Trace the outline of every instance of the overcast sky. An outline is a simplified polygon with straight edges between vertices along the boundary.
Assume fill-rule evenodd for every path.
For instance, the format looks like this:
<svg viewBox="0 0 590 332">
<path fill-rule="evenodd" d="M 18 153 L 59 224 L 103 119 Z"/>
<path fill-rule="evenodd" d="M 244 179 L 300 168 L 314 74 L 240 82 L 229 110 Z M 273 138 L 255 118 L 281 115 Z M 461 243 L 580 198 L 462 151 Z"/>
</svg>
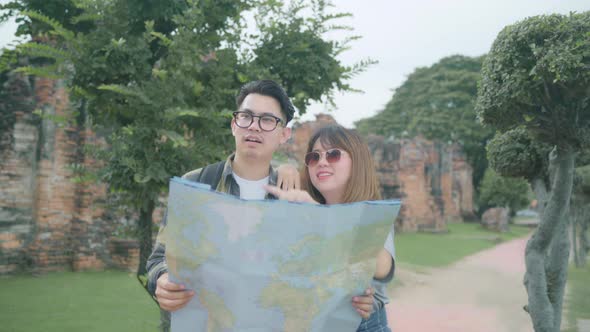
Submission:
<svg viewBox="0 0 590 332">
<path fill-rule="evenodd" d="M 342 54 L 341 61 L 345 64 L 351 64 L 361 59 L 368 57 L 378 60 L 379 64 L 373 66 L 352 81 L 352 86 L 364 90 L 364 94 L 348 93 L 336 96 L 337 108 L 331 113 L 340 124 L 351 128 L 356 120 L 371 116 L 383 109 L 386 103 L 391 99 L 393 92 L 416 67 L 432 65 L 443 57 L 455 54 L 478 56 L 488 52 L 494 39 L 503 27 L 528 17 L 541 14 L 579 12 L 590 10 L 590 0 L 415 0 L 411 1 L 387 0 L 333 0 L 338 10 L 352 13 L 354 17 L 349 22 L 363 38 L 352 45 L 352 49 Z M 326 110 L 323 104 L 313 105 L 309 113 L 303 116 L 303 120 L 314 119 L 313 114 Z"/>
<path fill-rule="evenodd" d="M 351 49 L 340 56 L 341 63 L 348 65 L 369 57 L 380 62 L 350 81 L 353 87 L 364 90 L 364 94 L 352 93 L 336 94 L 336 108 L 330 112 L 340 124 L 351 128 L 356 120 L 371 116 L 383 109 L 386 103 L 391 99 L 393 92 L 416 67 L 429 66 L 446 56 L 457 54 L 476 56 L 487 53 L 498 32 L 505 26 L 534 15 L 556 13 L 566 14 L 572 11 L 581 12 L 590 10 L 590 0 L 403 0 L 333 0 L 338 12 L 351 12 L 354 18 L 340 21 L 354 27 L 354 34 L 362 35 L 362 39 L 354 42 Z M 0 26 L 0 47 L 12 40 L 15 26 L 10 22 Z M 315 119 L 314 114 L 327 111 L 326 106 L 321 104 L 314 104 L 302 120 Z M 329 37 L 341 39 L 337 34 Z M 344 32 L 342 36 L 351 34 Z M 7 0 L 0 0 L 4 4 Z"/>
</svg>

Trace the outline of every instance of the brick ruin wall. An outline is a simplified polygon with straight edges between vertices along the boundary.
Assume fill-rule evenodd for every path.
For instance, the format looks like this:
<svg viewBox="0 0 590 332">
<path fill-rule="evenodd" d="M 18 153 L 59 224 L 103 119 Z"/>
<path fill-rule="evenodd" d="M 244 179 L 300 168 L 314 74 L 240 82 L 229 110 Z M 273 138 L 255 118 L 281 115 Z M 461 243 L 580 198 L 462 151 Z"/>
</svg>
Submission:
<svg viewBox="0 0 590 332">
<path fill-rule="evenodd" d="M 77 124 L 60 124 L 47 117 L 63 116 L 70 111 L 68 97 L 62 82 L 42 78 L 28 79 L 15 76 L 9 82 L 17 91 L 12 98 L 20 98 L 19 109 L 15 109 L 16 118 L 9 147 L 0 150 L 0 274 L 24 271 L 42 272 L 70 269 L 74 271 L 115 267 L 133 270 L 138 258 L 138 245 L 122 239 L 114 239 L 112 235 L 119 222 L 104 208 L 107 195 L 106 186 L 74 181 L 76 174 L 71 166 L 75 164 L 89 168 L 96 167 L 95 162 L 85 157 L 81 150 L 85 144 L 102 144 L 86 126 L 84 119 L 78 119 Z M 421 138 L 397 140 L 390 140 L 374 136 L 367 139 L 375 159 L 384 197 L 403 199 L 402 210 L 396 222 L 396 228 L 403 231 L 429 230 L 442 231 L 448 221 L 460 221 L 463 217 L 472 215 L 473 188 L 471 182 L 471 169 L 459 147 L 432 142 Z M 281 152 L 295 160 L 302 160 L 307 141 L 314 130 L 320 126 L 335 122 L 330 115 L 318 115 L 316 121 L 294 125 L 292 144 L 283 146 Z M 157 209 L 154 215 L 154 221 L 161 220 L 162 209 Z M 36 116 L 32 110 L 42 110 L 44 117 Z"/>
<path fill-rule="evenodd" d="M 11 97 L 21 99 L 22 109 L 14 110 L 16 115 L 11 141 L 8 147 L 0 151 L 0 274 L 16 272 L 22 270 L 43 272 L 66 269 L 79 270 L 105 268 L 111 261 L 107 243 L 114 224 L 103 216 L 102 204 L 106 195 L 105 186 L 74 182 L 73 164 L 93 167 L 93 161 L 84 158 L 81 152 L 84 143 L 93 143 L 94 135 L 83 126 L 51 121 L 70 112 L 68 96 L 61 81 L 39 78 L 30 79 L 14 76 L 7 83 L 18 88 L 19 94 Z M 42 111 L 43 117 L 33 114 L 34 109 Z"/>
</svg>

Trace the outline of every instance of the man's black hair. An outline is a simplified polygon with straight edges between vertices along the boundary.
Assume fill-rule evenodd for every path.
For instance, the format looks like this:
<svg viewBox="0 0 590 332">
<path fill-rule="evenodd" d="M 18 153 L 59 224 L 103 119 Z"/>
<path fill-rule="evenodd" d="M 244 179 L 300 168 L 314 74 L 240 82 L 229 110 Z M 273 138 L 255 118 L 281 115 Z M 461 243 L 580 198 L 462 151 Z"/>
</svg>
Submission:
<svg viewBox="0 0 590 332">
<path fill-rule="evenodd" d="M 281 107 L 282 112 L 286 117 L 286 121 L 285 126 L 294 117 L 295 109 L 286 92 L 279 84 L 272 80 L 256 80 L 248 83 L 242 86 L 236 98 L 236 103 L 238 110 L 246 97 L 246 96 L 252 93 L 254 93 L 266 96 L 271 97 L 278 101 Z"/>
</svg>

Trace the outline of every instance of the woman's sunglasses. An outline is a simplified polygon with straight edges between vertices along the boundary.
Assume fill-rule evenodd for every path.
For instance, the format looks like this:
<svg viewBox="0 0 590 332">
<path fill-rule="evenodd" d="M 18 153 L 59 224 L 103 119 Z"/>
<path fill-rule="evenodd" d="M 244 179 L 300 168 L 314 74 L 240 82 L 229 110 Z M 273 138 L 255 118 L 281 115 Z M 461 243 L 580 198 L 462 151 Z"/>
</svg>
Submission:
<svg viewBox="0 0 590 332">
<path fill-rule="evenodd" d="M 329 163 L 334 163 L 340 160 L 342 154 L 341 150 L 337 149 L 331 149 L 322 153 L 315 151 L 310 152 L 306 154 L 304 159 L 306 167 L 312 167 L 316 165 L 320 161 L 322 154 L 326 153 L 325 154 L 326 161 Z"/>
</svg>

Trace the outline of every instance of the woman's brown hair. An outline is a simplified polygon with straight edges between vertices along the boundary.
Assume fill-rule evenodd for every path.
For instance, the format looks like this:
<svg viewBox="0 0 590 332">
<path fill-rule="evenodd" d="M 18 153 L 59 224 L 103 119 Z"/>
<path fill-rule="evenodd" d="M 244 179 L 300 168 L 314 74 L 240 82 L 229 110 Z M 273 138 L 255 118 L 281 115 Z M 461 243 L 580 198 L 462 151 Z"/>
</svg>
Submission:
<svg viewBox="0 0 590 332">
<path fill-rule="evenodd" d="M 381 195 L 374 162 L 368 146 L 356 132 L 338 125 L 330 125 L 321 128 L 314 133 L 309 142 L 306 153 L 311 152 L 318 138 L 325 148 L 338 148 L 345 151 L 350 155 L 352 162 L 351 175 L 345 189 L 342 203 L 346 203 L 369 200 L 381 200 Z M 317 189 L 313 185 L 309 176 L 309 172 L 306 168 L 302 173 L 302 181 L 303 187 L 318 202 L 325 204 L 325 199 Z"/>
</svg>

